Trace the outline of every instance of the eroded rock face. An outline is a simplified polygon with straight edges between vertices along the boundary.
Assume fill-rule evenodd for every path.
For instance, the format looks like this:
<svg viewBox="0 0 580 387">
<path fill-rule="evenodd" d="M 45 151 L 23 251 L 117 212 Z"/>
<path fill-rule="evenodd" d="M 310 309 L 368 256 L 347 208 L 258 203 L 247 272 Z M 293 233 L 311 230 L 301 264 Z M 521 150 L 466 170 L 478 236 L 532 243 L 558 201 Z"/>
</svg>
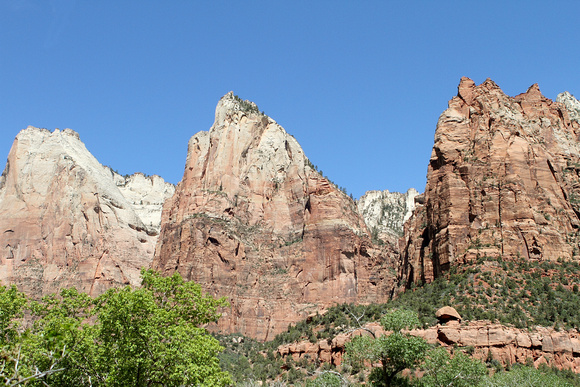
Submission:
<svg viewBox="0 0 580 387">
<path fill-rule="evenodd" d="M 577 232 L 579 227 L 580 201 L 580 143 L 578 139 L 580 126 L 576 117 L 578 102 L 568 94 L 562 96 L 562 103 L 554 102 L 542 95 L 537 85 L 531 86 L 526 92 L 513 98 L 506 96 L 493 81 L 488 80 L 478 86 L 468 78 L 462 78 L 457 96 L 449 102 L 449 107 L 439 118 L 435 135 L 435 142 L 428 169 L 426 190 L 412 218 L 405 226 L 405 238 L 402 247 L 408 270 L 407 274 L 410 281 L 430 281 L 452 265 L 472 260 L 479 255 L 515 257 L 540 260 L 572 259 L 577 256 Z"/>
<path fill-rule="evenodd" d="M 380 250 L 372 246 L 367 229 L 352 200 L 314 170 L 296 140 L 272 119 L 259 113 L 256 106 L 229 93 L 218 102 L 214 126 L 207 132 L 199 132 L 190 139 L 185 172 L 173 198 L 165 203 L 160 237 L 156 250 L 153 267 L 167 274 L 178 271 L 187 279 L 200 283 L 211 294 L 227 297 L 232 304 L 219 321 L 219 328 L 226 333 L 235 331 L 263 340 L 270 339 L 294 322 L 336 303 L 351 302 L 381 302 L 389 298 L 396 280 L 394 257 L 386 248 Z"/>
<path fill-rule="evenodd" d="M 159 225 L 149 219 L 144 223 L 130 201 L 122 193 L 116 183 L 122 178 L 100 164 L 88 151 L 76 132 L 69 129 L 51 131 L 29 127 L 17 135 L 8 157 L 8 161 L 0 182 L 0 281 L 4 284 L 15 284 L 24 292 L 36 298 L 63 288 L 73 286 L 94 296 L 110 287 L 126 284 L 139 285 L 140 267 L 148 267 L 152 261 Z M 149 197 L 162 193 L 161 197 L 170 196 L 171 190 L 162 180 L 154 178 L 150 187 L 143 187 L 140 194 L 135 191 L 135 196 Z M 165 186 L 164 190 L 155 191 L 156 185 Z M 153 202 L 163 201 L 158 196 Z"/>
<path fill-rule="evenodd" d="M 394 247 L 398 245 L 398 240 L 403 234 L 403 225 L 411 216 L 415 207 L 415 197 L 420 194 L 412 187 L 405 193 L 382 191 L 367 191 L 357 202 L 357 207 L 373 237 L 378 240 L 391 243 Z"/>
</svg>

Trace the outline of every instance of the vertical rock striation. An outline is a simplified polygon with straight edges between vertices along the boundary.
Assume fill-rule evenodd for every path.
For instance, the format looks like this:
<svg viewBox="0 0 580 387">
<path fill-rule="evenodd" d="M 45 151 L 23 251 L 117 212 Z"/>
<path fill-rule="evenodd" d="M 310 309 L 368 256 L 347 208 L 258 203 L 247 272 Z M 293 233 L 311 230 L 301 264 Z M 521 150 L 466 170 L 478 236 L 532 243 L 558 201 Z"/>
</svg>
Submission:
<svg viewBox="0 0 580 387">
<path fill-rule="evenodd" d="M 173 197 L 165 203 L 160 237 L 157 245 L 153 267 L 167 274 L 178 271 L 187 279 L 196 281 L 212 294 L 230 298 L 231 306 L 219 321 L 220 329 L 226 332 L 236 331 L 263 340 L 272 338 L 292 323 L 335 303 L 354 302 L 378 302 L 388 300 L 396 280 L 394 254 L 386 249 L 380 250 L 372 246 L 365 223 L 357 212 L 355 203 L 314 169 L 296 140 L 272 119 L 259 113 L 255 104 L 241 100 L 229 92 L 217 105 L 214 124 L 208 132 L 199 132 L 190 139 L 184 176 Z"/>
<path fill-rule="evenodd" d="M 489 79 L 480 85 L 467 78 L 462 78 L 458 90 L 458 95 L 449 101 L 449 107 L 439 118 L 435 135 L 435 141 L 428 169 L 426 188 L 412 219 L 406 224 L 403 250 L 409 281 L 425 280 L 430 281 L 451 266 L 472 260 L 479 255 L 514 257 L 538 260 L 572 259 L 578 255 L 577 239 L 580 209 L 580 153 L 578 111 L 578 102 L 568 93 L 562 94 L 556 103 L 542 96 L 537 85 L 531 86 L 526 92 L 513 98 L 506 96 L 497 85 Z"/>
<path fill-rule="evenodd" d="M 100 164 L 88 151 L 76 132 L 69 129 L 51 131 L 29 127 L 17 135 L 8 157 L 7 165 L 0 179 L 0 281 L 4 284 L 15 284 L 27 294 L 37 297 L 72 286 L 95 296 L 110 287 L 125 284 L 139 285 L 140 267 L 148 267 L 152 261 L 159 225 L 149 218 L 147 224 L 141 220 L 139 212 L 116 186 L 123 178 Z M 173 187 L 154 177 L 150 187 L 142 186 L 140 195 L 135 189 L 134 197 L 152 198 L 157 204 L 172 194 Z M 134 176 L 126 179 L 132 181 Z"/>
</svg>

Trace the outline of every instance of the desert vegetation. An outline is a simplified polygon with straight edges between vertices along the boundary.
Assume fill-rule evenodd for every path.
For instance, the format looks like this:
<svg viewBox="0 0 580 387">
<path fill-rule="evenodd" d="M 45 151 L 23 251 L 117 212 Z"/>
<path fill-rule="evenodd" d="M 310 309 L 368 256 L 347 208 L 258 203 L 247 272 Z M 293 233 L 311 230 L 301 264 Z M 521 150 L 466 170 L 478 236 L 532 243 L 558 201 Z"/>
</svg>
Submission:
<svg viewBox="0 0 580 387">
<path fill-rule="evenodd" d="M 30 300 L 14 287 L 0 287 L 0 375 L 5 385 L 56 386 L 84 385 L 91 386 L 269 385 L 324 386 L 366 385 L 383 386 L 505 386 L 526 383 L 531 386 L 579 386 L 580 380 L 575 374 L 546 367 L 538 369 L 529 366 L 515 366 L 505 369 L 492 358 L 482 361 L 473 359 L 468 348 L 456 348 L 452 352 L 430 346 L 424 339 L 408 335 L 404 329 L 435 324 L 434 310 L 443 304 L 457 305 L 466 318 L 493 317 L 507 324 L 528 326 L 539 322 L 576 328 L 578 324 L 568 306 L 578 302 L 576 264 L 563 262 L 533 264 L 522 261 L 507 262 L 484 257 L 473 267 L 451 273 L 429 284 L 414 287 L 386 304 L 360 305 L 343 304 L 293 325 L 273 340 L 264 343 L 239 335 L 210 335 L 204 326 L 219 319 L 219 308 L 226 305 L 224 300 L 203 295 L 200 285 L 184 281 L 178 274 L 164 278 L 154 271 L 142 271 L 142 287 L 111 289 L 99 297 L 92 298 L 71 288 L 38 301 Z M 394 333 L 386 336 L 360 335 L 347 343 L 344 363 L 338 367 L 307 356 L 295 360 L 290 356 L 283 358 L 275 351 L 280 345 L 301 340 L 330 340 L 335 336 L 378 320 L 384 329 Z M 496 298 L 515 301 L 517 297 L 522 300 L 521 313 L 514 318 L 513 308 L 500 308 L 501 303 L 489 303 Z M 553 300 L 553 309 L 527 307 L 525 301 Z M 558 278 L 559 286 L 537 275 L 536 271 L 553 274 L 550 278 Z M 473 306 L 482 303 L 483 316 Z M 502 282 L 500 287 L 488 283 L 493 280 Z M 481 294 L 488 298 L 487 310 Z"/>
</svg>

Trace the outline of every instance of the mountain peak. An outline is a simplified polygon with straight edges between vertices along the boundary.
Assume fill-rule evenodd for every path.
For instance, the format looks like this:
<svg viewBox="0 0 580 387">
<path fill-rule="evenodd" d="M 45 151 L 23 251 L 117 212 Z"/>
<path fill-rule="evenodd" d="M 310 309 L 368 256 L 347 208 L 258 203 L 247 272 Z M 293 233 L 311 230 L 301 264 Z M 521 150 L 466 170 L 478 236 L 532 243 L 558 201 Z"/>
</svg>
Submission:
<svg viewBox="0 0 580 387">
<path fill-rule="evenodd" d="M 240 98 L 239 96 L 235 95 L 233 91 L 230 91 L 220 99 L 216 107 L 215 118 L 216 116 L 216 123 L 222 123 L 227 117 L 231 118 L 237 114 L 249 116 L 254 115 L 260 116 L 265 116 L 265 114 L 259 110 L 258 106 L 254 102 Z"/>
<path fill-rule="evenodd" d="M 28 294 L 37 297 L 71 286 L 95 296 L 110 287 L 128 284 L 138 285 L 141 266 L 148 266 L 152 259 L 159 226 L 161 206 L 165 198 L 172 194 L 172 187 L 161 181 L 147 185 L 129 182 L 119 186 L 114 172 L 101 164 L 86 148 L 75 131 L 68 129 L 51 131 L 30 126 L 18 133 L 9 154 L 6 168 L 0 181 L 0 282 L 16 284 Z M 147 215 L 147 224 L 142 220 L 143 214 Z"/>
</svg>

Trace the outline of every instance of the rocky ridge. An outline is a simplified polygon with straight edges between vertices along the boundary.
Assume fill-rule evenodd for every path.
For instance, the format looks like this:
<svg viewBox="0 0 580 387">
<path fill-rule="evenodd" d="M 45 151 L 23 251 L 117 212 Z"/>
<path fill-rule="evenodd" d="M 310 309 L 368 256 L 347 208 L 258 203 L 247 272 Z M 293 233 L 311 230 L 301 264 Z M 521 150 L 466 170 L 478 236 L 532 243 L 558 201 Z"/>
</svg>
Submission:
<svg viewBox="0 0 580 387">
<path fill-rule="evenodd" d="M 411 216 L 415 207 L 415 197 L 420 194 L 414 188 L 410 188 L 406 193 L 383 191 L 368 191 L 362 197 L 357 200 L 357 208 L 364 220 L 369 230 L 374 241 L 383 242 L 389 242 L 394 246 L 398 246 L 398 240 L 404 233 L 403 225 Z"/>
<path fill-rule="evenodd" d="M 153 218 L 148 218 L 145 224 L 140 216 L 147 205 L 137 210 L 130 201 L 138 197 L 151 198 L 154 207 L 172 194 L 172 187 L 157 176 L 139 187 L 129 182 L 143 179 L 138 176 L 128 177 L 123 184 L 118 184 L 124 179 L 99 163 L 80 140 L 78 134 L 70 129 L 50 131 L 29 126 L 18 134 L 10 151 L 6 167 L 0 179 L 0 281 L 4 284 L 16 284 L 20 290 L 36 298 L 71 286 L 95 296 L 110 287 L 127 284 L 138 285 L 140 269 L 149 266 L 153 258 L 159 225 Z M 119 186 L 126 192 L 133 187 L 133 194 L 128 201 Z"/>
<path fill-rule="evenodd" d="M 458 90 L 458 95 L 449 101 L 449 108 L 440 116 L 437 126 L 434 145 L 428 168 L 426 189 L 412 218 L 405 226 L 405 235 L 402 245 L 406 274 L 410 282 L 430 281 L 452 266 L 472 261 L 480 255 L 510 257 L 522 257 L 529 260 L 562 260 L 578 259 L 578 236 L 580 208 L 580 125 L 577 119 L 578 103 L 570 94 L 562 94 L 559 98 L 560 102 L 554 102 L 542 95 L 537 85 L 533 85 L 524 93 L 512 98 L 505 95 L 497 85 L 489 79 L 480 85 L 467 78 L 462 78 Z"/>
<path fill-rule="evenodd" d="M 569 369 L 576 373 L 580 372 L 580 335 L 576 330 L 564 331 L 557 331 L 551 328 L 537 327 L 531 330 L 523 330 L 492 323 L 488 321 L 474 321 L 467 323 L 461 323 L 454 322 L 425 329 L 420 329 L 409 331 L 411 335 L 424 338 L 428 343 L 444 347 L 451 351 L 464 349 L 470 351 L 474 357 L 485 361 L 490 358 L 497 360 L 505 367 L 518 363 L 525 364 L 531 361 L 536 367 L 543 363 L 561 369 Z M 369 334 L 360 330 L 346 334 L 340 334 L 329 341 L 325 339 L 314 343 L 306 341 L 283 345 L 277 349 L 277 353 L 284 358 L 290 356 L 296 361 L 306 356 L 319 361 L 337 365 L 341 365 L 345 350 L 345 345 L 354 335 Z M 364 326 L 378 337 L 387 334 L 377 322 Z"/>
<path fill-rule="evenodd" d="M 215 115 L 215 122 L 208 132 L 199 132 L 189 140 L 185 173 L 173 197 L 164 204 L 160 237 L 157 245 L 153 267 L 167 274 L 177 271 L 185 278 L 200 283 L 204 289 L 214 295 L 227 297 L 232 304 L 219 321 L 219 329 L 224 332 L 238 332 L 262 340 L 270 339 L 293 323 L 336 303 L 384 302 L 392 295 L 397 282 L 396 255 L 389 247 L 378 248 L 372 245 L 368 230 L 353 201 L 315 170 L 296 140 L 271 118 L 260 113 L 256 105 L 238 98 L 230 92 L 219 101 Z"/>
</svg>

